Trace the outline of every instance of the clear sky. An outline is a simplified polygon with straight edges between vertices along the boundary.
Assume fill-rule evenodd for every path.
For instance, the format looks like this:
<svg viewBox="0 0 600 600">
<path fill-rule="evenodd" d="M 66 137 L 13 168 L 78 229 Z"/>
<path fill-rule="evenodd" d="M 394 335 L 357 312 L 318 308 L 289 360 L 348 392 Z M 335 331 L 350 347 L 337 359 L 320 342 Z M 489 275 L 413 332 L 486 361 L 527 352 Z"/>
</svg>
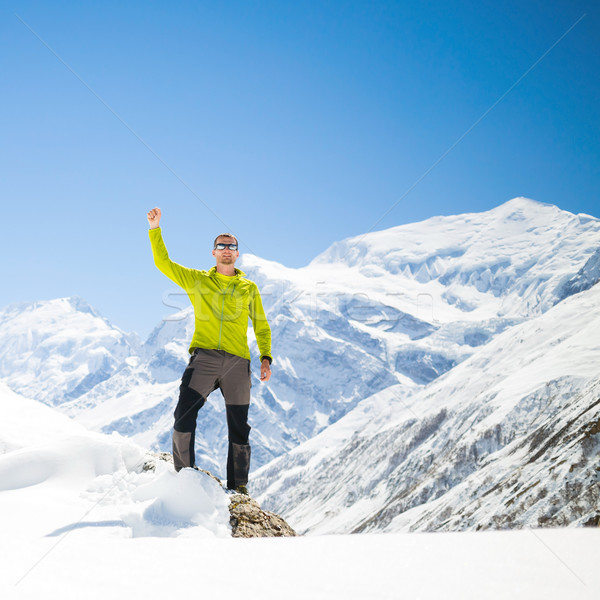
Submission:
<svg viewBox="0 0 600 600">
<path fill-rule="evenodd" d="M 26 1 L 0 3 L 0 69 L 2 250 L 0 306 L 14 302 L 80 295 L 118 327 L 144 335 L 171 311 L 162 304 L 163 293 L 174 287 L 152 264 L 145 214 L 153 206 L 161 206 L 163 234 L 172 258 L 188 267 L 207 268 L 213 264 L 211 243 L 217 233 L 230 230 L 238 236 L 242 250 L 294 267 L 303 266 L 336 240 L 438 215 L 487 210 L 518 195 L 600 217 L 600 3 L 591 0 L 415 1 L 174 1 L 32 2 Z"/>
</svg>

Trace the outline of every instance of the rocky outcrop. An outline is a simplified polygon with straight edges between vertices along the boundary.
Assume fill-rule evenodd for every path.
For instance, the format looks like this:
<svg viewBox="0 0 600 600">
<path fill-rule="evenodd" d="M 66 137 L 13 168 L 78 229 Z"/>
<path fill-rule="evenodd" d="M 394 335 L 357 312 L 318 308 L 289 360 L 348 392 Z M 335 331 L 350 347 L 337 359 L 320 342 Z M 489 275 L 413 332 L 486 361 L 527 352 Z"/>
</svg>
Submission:
<svg viewBox="0 0 600 600">
<path fill-rule="evenodd" d="M 143 472 L 152 471 L 156 470 L 157 461 L 162 460 L 166 462 L 173 464 L 173 459 L 171 454 L 167 452 L 148 452 L 143 463 L 141 468 Z"/>
<path fill-rule="evenodd" d="M 284 519 L 273 513 L 262 510 L 258 503 L 249 496 L 242 494 L 234 494 L 231 498 L 229 510 L 231 515 L 230 523 L 232 528 L 232 536 L 240 538 L 265 537 L 288 537 L 297 535 L 295 531 L 286 523 Z"/>
<path fill-rule="evenodd" d="M 284 519 L 273 513 L 262 510 L 259 504 L 248 495 L 236 493 L 230 496 L 230 523 L 232 530 L 232 537 L 241 538 L 264 537 L 288 537 L 297 535 L 295 531 L 288 525 Z M 149 452 L 142 467 L 142 471 L 156 471 L 157 461 L 161 460 L 173 464 L 173 459 L 171 454 L 167 452 Z M 204 469 L 197 468 L 197 470 L 209 476 L 222 485 L 221 480 Z"/>
</svg>

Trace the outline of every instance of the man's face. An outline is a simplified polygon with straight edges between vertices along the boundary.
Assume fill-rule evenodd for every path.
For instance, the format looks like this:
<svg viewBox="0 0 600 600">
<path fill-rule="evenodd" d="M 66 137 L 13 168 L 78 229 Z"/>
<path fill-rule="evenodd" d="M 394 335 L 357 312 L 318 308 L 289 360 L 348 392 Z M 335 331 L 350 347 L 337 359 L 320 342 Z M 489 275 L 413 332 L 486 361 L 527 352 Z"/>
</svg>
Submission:
<svg viewBox="0 0 600 600">
<path fill-rule="evenodd" d="M 212 254 L 216 259 L 217 264 L 230 265 L 234 265 L 236 261 L 239 256 L 239 250 L 232 251 L 227 246 L 224 250 L 213 249 Z M 216 243 L 233 244 L 237 241 L 233 238 L 225 236 L 219 236 Z"/>
</svg>

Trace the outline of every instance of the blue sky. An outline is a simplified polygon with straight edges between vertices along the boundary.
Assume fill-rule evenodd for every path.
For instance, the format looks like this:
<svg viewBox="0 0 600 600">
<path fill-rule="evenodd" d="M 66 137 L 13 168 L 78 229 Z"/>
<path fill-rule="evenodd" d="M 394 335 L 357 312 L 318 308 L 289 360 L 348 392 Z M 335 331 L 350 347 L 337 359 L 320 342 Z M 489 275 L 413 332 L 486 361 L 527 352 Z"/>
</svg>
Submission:
<svg viewBox="0 0 600 600">
<path fill-rule="evenodd" d="M 436 215 L 486 210 L 519 195 L 600 217 L 600 9 L 594 1 L 324 2 L 278 0 L 257 2 L 2 2 L 0 16 L 1 197 L 3 222 L 0 306 L 14 302 L 80 295 L 118 327 L 145 335 L 169 312 L 161 298 L 173 285 L 153 267 L 144 214 L 155 205 L 162 208 L 164 237 L 173 260 L 202 269 L 212 265 L 211 243 L 217 232 L 234 231 L 243 250 L 294 267 L 303 266 L 336 240 Z"/>
</svg>

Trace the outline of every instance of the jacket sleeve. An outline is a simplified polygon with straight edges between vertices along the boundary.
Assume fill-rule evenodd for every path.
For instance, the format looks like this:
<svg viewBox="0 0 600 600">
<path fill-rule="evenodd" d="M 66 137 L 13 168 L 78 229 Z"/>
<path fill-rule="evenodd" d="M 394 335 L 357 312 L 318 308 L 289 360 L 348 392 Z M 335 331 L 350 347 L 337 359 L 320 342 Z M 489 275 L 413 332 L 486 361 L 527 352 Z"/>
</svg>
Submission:
<svg viewBox="0 0 600 600">
<path fill-rule="evenodd" d="M 155 264 L 158 269 L 175 283 L 186 290 L 192 289 L 196 282 L 195 270 L 184 267 L 176 263 L 169 258 L 167 250 L 162 237 L 161 227 L 148 230 Z"/>
<path fill-rule="evenodd" d="M 249 312 L 256 338 L 260 354 L 261 361 L 266 357 L 272 364 L 271 345 L 271 330 L 266 317 L 258 287 L 254 284 L 249 306 Z"/>
</svg>

